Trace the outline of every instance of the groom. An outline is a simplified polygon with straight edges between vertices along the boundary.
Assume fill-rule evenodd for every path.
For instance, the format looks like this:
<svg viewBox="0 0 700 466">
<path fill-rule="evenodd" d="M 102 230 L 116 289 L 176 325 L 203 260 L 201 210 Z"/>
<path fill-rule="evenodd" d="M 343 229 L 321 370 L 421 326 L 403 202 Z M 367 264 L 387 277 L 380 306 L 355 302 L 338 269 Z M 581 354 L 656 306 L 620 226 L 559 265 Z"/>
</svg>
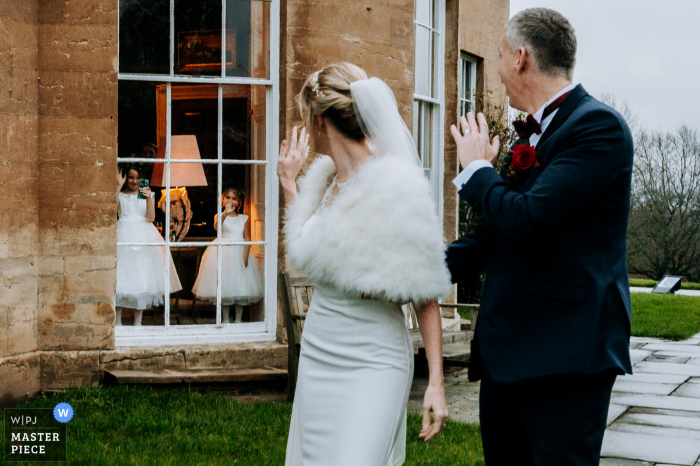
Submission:
<svg viewBox="0 0 700 466">
<path fill-rule="evenodd" d="M 447 260 L 453 282 L 486 270 L 486 280 L 473 346 L 469 380 L 481 380 L 480 417 L 486 466 L 527 466 L 598 465 L 611 392 L 617 374 L 632 373 L 629 353 L 630 299 L 626 260 L 626 241 L 633 161 L 633 139 L 621 115 L 588 95 L 582 86 L 571 84 L 577 46 L 574 32 L 568 20 L 553 10 L 538 8 L 520 12 L 510 20 L 499 48 L 499 71 L 512 107 L 529 114 L 526 121 L 516 125 L 522 144 L 511 151 L 500 174 L 492 167 L 500 146 L 497 139 L 489 143 L 487 125 L 483 115 L 462 117 L 463 137 L 454 125 L 451 129 L 463 170 L 454 181 L 460 195 L 481 217 L 476 229 L 448 247 Z"/>
</svg>

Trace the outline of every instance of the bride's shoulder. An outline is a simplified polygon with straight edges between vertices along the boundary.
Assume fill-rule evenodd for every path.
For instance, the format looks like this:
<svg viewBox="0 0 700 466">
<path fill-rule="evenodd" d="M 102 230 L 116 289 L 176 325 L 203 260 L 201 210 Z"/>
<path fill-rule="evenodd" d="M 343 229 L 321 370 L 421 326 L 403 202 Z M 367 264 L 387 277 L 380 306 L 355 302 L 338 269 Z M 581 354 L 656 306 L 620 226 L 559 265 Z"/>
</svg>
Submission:
<svg viewBox="0 0 700 466">
<path fill-rule="evenodd" d="M 368 188 L 373 187 L 377 190 L 391 192 L 404 192 L 409 189 L 421 191 L 429 189 L 429 184 L 422 168 L 416 163 L 401 155 L 396 155 L 389 154 L 377 158 L 364 165 L 362 171 L 362 178 L 364 183 Z"/>
<path fill-rule="evenodd" d="M 335 172 L 335 166 L 331 158 L 326 155 L 318 155 L 312 162 L 307 169 L 303 176 L 299 178 L 299 185 L 300 189 L 304 189 L 306 187 L 315 187 L 327 185 L 329 179 Z"/>
</svg>

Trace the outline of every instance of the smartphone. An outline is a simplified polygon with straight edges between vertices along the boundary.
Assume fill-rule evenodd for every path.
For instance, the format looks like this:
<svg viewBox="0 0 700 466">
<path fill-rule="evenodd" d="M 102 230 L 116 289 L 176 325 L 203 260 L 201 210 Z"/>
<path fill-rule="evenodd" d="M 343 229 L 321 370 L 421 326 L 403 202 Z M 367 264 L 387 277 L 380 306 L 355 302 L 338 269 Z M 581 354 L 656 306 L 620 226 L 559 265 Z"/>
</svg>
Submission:
<svg viewBox="0 0 700 466">
<path fill-rule="evenodd" d="M 146 197 L 141 193 L 141 189 L 147 187 L 149 187 L 150 183 L 150 180 L 146 179 L 140 179 L 139 184 L 139 190 L 137 198 L 140 199 L 146 199 Z"/>
</svg>

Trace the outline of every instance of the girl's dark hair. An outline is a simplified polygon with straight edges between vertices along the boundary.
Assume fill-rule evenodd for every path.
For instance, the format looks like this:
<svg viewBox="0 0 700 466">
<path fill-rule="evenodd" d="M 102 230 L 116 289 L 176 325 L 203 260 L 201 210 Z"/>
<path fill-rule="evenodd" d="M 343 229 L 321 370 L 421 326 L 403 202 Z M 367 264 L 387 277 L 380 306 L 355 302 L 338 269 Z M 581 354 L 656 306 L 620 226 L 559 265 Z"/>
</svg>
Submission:
<svg viewBox="0 0 700 466">
<path fill-rule="evenodd" d="M 222 186 L 222 197 L 226 196 L 227 192 L 233 191 L 238 198 L 239 203 L 237 209 L 236 208 L 237 213 L 242 213 L 246 195 L 244 189 L 237 183 L 230 182 L 226 183 Z"/>
<path fill-rule="evenodd" d="M 129 171 L 133 170 L 137 172 L 140 178 L 144 178 L 146 171 L 146 165 L 142 163 L 136 163 L 120 162 L 117 166 L 121 169 L 122 175 L 128 177 Z M 126 186 L 126 182 L 122 188 L 123 191 Z"/>
</svg>

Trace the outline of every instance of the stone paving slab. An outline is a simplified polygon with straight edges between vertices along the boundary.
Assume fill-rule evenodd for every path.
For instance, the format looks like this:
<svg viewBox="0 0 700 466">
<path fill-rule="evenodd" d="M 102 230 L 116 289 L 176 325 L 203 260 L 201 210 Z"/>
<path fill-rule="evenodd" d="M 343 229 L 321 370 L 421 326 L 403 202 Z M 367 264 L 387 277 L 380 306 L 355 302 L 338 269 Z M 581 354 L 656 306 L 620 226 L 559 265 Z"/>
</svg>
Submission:
<svg viewBox="0 0 700 466">
<path fill-rule="evenodd" d="M 682 429 L 694 430 L 700 432 L 700 417 L 674 416 L 670 415 L 648 414 L 642 414 L 628 413 L 619 419 L 619 423 L 638 424 L 661 427 L 668 427 Z"/>
<path fill-rule="evenodd" d="M 681 342 L 684 344 L 674 344 L 674 342 L 659 342 L 655 343 L 649 343 L 642 348 L 647 351 L 669 351 L 681 353 L 688 353 L 698 355 L 700 355 L 700 346 L 687 344 L 686 342 Z"/>
<path fill-rule="evenodd" d="M 636 372 L 630 375 L 619 376 L 616 380 L 620 380 L 640 382 L 658 383 L 669 384 L 674 384 L 678 385 L 689 380 L 689 376 L 670 374 L 662 374 L 652 373 Z"/>
<path fill-rule="evenodd" d="M 644 350 L 640 349 L 630 349 L 630 354 L 632 365 L 634 365 L 652 355 L 654 353 L 651 351 Z"/>
<path fill-rule="evenodd" d="M 601 454 L 608 457 L 634 459 L 638 460 L 689 466 L 693 466 L 700 455 L 700 442 L 694 439 L 665 437 L 637 433 L 608 430 L 605 435 Z"/>
<path fill-rule="evenodd" d="M 683 384 L 671 395 L 675 396 L 696 398 L 700 398 L 700 384 Z"/>
<path fill-rule="evenodd" d="M 654 352 L 654 356 L 665 356 L 680 357 L 684 357 L 692 359 L 696 358 L 700 358 L 700 355 L 690 352 L 677 351 L 669 350 L 659 351 Z"/>
<path fill-rule="evenodd" d="M 601 466 L 654 466 L 654 463 L 642 461 L 625 459 L 617 458 L 602 458 L 599 464 Z"/>
<path fill-rule="evenodd" d="M 633 370 L 639 372 L 664 373 L 668 374 L 685 375 L 695 377 L 700 377 L 700 366 L 692 365 L 671 363 L 655 362 L 642 362 L 634 366 Z"/>
<path fill-rule="evenodd" d="M 612 403 L 630 406 L 689 411 L 695 411 L 700 412 L 700 399 L 681 397 L 650 395 L 644 395 L 620 393 L 614 392 L 612 395 Z"/>
<path fill-rule="evenodd" d="M 618 392 L 622 392 L 644 394 L 669 395 L 678 388 L 678 384 L 672 384 L 654 383 L 630 381 L 625 380 L 621 378 L 618 378 L 613 387 L 613 391 Z M 700 386 L 696 384 L 699 388 Z"/>
<path fill-rule="evenodd" d="M 648 414 L 668 416 L 686 417 L 697 418 L 699 417 L 697 412 L 680 410 L 666 409 L 657 408 L 639 407 L 632 406 L 629 409 L 628 413 L 633 414 Z"/>
<path fill-rule="evenodd" d="M 611 403 L 609 407 L 607 419 L 606 426 L 610 425 L 618 419 L 621 415 L 627 411 L 629 407 L 624 405 L 616 404 Z"/>
<path fill-rule="evenodd" d="M 660 354 L 663 352 L 658 352 L 650 356 L 645 359 L 646 362 L 662 362 L 671 363 L 684 364 L 688 362 L 691 358 L 690 354 L 676 353 L 675 355 L 665 354 Z"/>
<path fill-rule="evenodd" d="M 612 431 L 637 433 L 655 436 L 664 437 L 683 438 L 700 440 L 700 431 L 680 428 L 663 427 L 638 424 L 630 424 L 623 422 L 624 418 L 607 428 Z M 700 448 L 700 442 L 698 442 L 698 448 Z"/>
</svg>

